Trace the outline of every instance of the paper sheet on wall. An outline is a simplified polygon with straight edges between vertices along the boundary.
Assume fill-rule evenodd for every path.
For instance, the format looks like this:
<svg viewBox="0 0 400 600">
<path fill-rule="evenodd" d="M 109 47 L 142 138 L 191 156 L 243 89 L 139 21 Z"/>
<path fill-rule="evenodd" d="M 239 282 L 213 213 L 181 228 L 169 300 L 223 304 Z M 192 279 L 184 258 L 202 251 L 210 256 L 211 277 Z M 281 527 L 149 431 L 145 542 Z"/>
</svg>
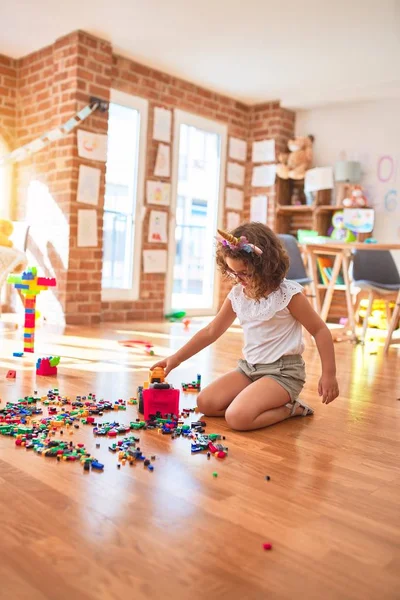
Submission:
<svg viewBox="0 0 400 600">
<path fill-rule="evenodd" d="M 78 220 L 77 243 L 78 247 L 98 247 L 97 224 L 97 211 L 94 209 L 78 209 Z"/>
<path fill-rule="evenodd" d="M 262 166 L 253 167 L 252 180 L 252 187 L 269 187 L 273 185 L 275 181 L 276 171 L 276 165 L 264 165 Z"/>
<path fill-rule="evenodd" d="M 158 147 L 155 166 L 154 171 L 154 176 L 159 177 L 170 177 L 170 146 L 160 143 Z"/>
<path fill-rule="evenodd" d="M 167 250 L 143 250 L 143 269 L 144 273 L 166 273 L 167 269 Z"/>
<path fill-rule="evenodd" d="M 227 212 L 226 215 L 226 227 L 228 231 L 232 231 L 240 225 L 240 214 L 235 212 Z"/>
<path fill-rule="evenodd" d="M 171 136 L 171 111 L 157 106 L 154 110 L 153 138 L 155 140 L 163 142 L 170 142 Z"/>
<path fill-rule="evenodd" d="M 275 161 L 275 140 L 272 139 L 268 140 L 257 141 L 253 142 L 252 151 L 252 163 L 260 163 L 271 162 Z"/>
<path fill-rule="evenodd" d="M 167 206 L 170 204 L 170 184 L 159 181 L 155 181 L 147 180 L 147 190 L 146 196 L 148 204 L 153 204 Z"/>
<path fill-rule="evenodd" d="M 243 191 L 233 188 L 226 187 L 226 199 L 225 204 L 226 208 L 238 210 L 243 210 L 243 202 L 244 196 Z"/>
<path fill-rule="evenodd" d="M 238 138 L 230 137 L 229 142 L 229 158 L 243 162 L 247 161 L 246 160 L 247 148 L 247 142 Z"/>
<path fill-rule="evenodd" d="M 260 222 L 265 224 L 267 221 L 267 217 L 268 197 L 264 195 L 259 195 L 251 197 L 250 210 L 250 221 Z"/>
<path fill-rule="evenodd" d="M 105 162 L 107 159 L 107 135 L 101 134 L 97 134 L 80 129 L 77 130 L 78 151 L 78 155 L 83 158 Z"/>
<path fill-rule="evenodd" d="M 245 170 L 244 166 L 234 162 L 228 162 L 227 177 L 227 182 L 236 185 L 243 186 L 244 184 Z"/>
<path fill-rule="evenodd" d="M 304 192 L 313 192 L 321 190 L 329 189 L 333 189 L 333 171 L 332 167 L 321 167 L 315 168 L 306 171 L 304 185 Z"/>
<path fill-rule="evenodd" d="M 148 237 L 148 241 L 151 242 L 167 243 L 167 221 L 168 213 L 163 211 L 153 211 L 153 209 L 150 213 L 149 228 Z"/>
<path fill-rule="evenodd" d="M 100 185 L 101 169 L 89 167 L 85 165 L 80 165 L 79 168 L 78 184 L 77 197 L 77 202 L 94 205 L 96 206 L 98 202 Z"/>
</svg>

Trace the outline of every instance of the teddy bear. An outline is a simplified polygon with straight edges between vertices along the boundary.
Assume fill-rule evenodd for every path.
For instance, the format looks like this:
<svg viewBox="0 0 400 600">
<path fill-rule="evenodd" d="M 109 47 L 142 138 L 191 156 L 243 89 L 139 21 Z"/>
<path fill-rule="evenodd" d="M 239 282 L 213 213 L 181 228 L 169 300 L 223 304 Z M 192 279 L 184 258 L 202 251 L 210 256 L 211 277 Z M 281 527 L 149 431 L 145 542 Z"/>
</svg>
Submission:
<svg viewBox="0 0 400 600">
<path fill-rule="evenodd" d="M 13 232 L 14 227 L 11 221 L 4 219 L 0 219 L 0 246 L 10 247 L 14 246 L 12 242 L 9 238 Z"/>
<path fill-rule="evenodd" d="M 276 173 L 282 179 L 292 179 L 299 180 L 304 179 L 305 173 L 312 165 L 312 148 L 314 137 L 311 135 L 303 137 L 299 136 L 289 141 L 288 144 L 289 153 L 281 153 L 278 157 L 279 163 L 277 164 Z"/>
<path fill-rule="evenodd" d="M 363 193 L 361 186 L 355 185 L 352 190 L 350 196 L 345 198 L 342 203 L 345 208 L 365 208 L 367 205 L 367 200 Z"/>
</svg>

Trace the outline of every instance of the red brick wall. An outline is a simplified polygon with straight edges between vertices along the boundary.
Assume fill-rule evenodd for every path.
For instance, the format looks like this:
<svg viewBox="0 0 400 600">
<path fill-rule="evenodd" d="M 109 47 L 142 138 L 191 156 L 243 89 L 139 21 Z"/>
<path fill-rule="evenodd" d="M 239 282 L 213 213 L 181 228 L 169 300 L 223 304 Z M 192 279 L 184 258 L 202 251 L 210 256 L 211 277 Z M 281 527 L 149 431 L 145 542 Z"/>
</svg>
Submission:
<svg viewBox="0 0 400 600">
<path fill-rule="evenodd" d="M 98 248 L 77 248 L 77 206 L 76 198 L 79 164 L 86 162 L 78 157 L 76 130 L 63 139 L 52 143 L 46 148 L 16 165 L 17 198 L 14 209 L 14 216 L 19 219 L 26 219 L 30 222 L 29 261 L 36 263 L 46 275 L 55 274 L 57 281 L 56 294 L 46 293 L 39 298 L 41 303 L 60 319 L 64 313 L 68 323 L 94 323 L 100 321 L 101 304 L 102 218 L 105 164 L 89 162 L 102 170 L 100 197 L 98 209 Z M 17 123 L 15 140 L 17 146 L 23 145 L 65 122 L 87 104 L 92 94 L 108 100 L 111 80 L 111 44 L 79 31 L 59 39 L 52 45 L 17 61 Z M 97 112 L 84 121 L 82 128 L 98 133 L 107 133 L 107 115 Z"/>
<path fill-rule="evenodd" d="M 268 188 L 253 188 L 251 183 L 252 171 L 252 142 L 267 139 L 275 139 L 276 159 L 278 158 L 279 153 L 287 150 L 287 143 L 290 138 L 294 136 L 295 113 L 281 107 L 279 102 L 275 101 L 261 104 L 251 107 L 249 129 L 248 160 L 248 164 L 246 172 L 246 193 L 244 217 L 248 219 L 250 215 L 250 200 L 252 195 L 267 195 L 268 199 L 268 205 L 267 222 L 270 227 L 274 229 L 275 221 L 275 185 Z"/>
<path fill-rule="evenodd" d="M 16 61 L 0 54 L 0 149 L 1 155 L 15 149 L 16 106 L 17 67 Z M 10 199 L 2 198 L 0 215 L 3 219 L 9 217 L 9 208 L 5 203 Z M 8 167 L 6 177 L 7 193 L 8 191 L 8 183 L 14 183 L 14 172 L 12 167 Z M 14 184 L 10 190 L 13 195 L 15 186 Z M 14 197 L 10 200 L 14 202 Z M 0 195 L 3 191 L 4 190 L 0 190 Z"/>
<path fill-rule="evenodd" d="M 103 211 L 104 199 L 105 163 L 97 161 L 88 160 L 78 157 L 77 148 L 77 136 L 76 131 L 73 135 L 71 190 L 72 194 L 70 205 L 70 248 L 69 257 L 70 261 L 68 277 L 66 311 L 69 323 L 96 323 L 100 321 L 102 309 L 101 302 Z M 111 45 L 107 42 L 89 35 L 83 32 L 77 32 L 77 43 L 69 60 L 76 70 L 76 77 L 73 90 L 74 100 L 78 111 L 88 104 L 89 97 L 94 96 L 108 101 L 110 96 L 112 67 L 112 52 Z M 101 169 L 101 181 L 97 214 L 98 248 L 78 248 L 77 241 L 78 208 L 88 208 L 81 204 L 76 202 L 79 168 L 80 163 Z M 82 128 L 95 133 L 107 134 L 108 124 L 108 114 L 97 111 L 83 123 Z"/>
<path fill-rule="evenodd" d="M 15 139 L 16 113 L 16 97 L 17 75 L 17 70 L 16 61 L 0 54 L 0 134 L 3 138 L 6 144 L 12 149 L 14 149 Z"/>
</svg>

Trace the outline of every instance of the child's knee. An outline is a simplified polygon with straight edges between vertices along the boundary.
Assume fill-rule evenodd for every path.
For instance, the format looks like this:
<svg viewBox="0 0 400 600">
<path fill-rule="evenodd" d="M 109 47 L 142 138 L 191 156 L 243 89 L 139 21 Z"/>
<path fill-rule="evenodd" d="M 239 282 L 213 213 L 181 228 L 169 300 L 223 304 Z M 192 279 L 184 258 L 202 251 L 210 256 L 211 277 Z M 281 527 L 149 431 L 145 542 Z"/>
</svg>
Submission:
<svg viewBox="0 0 400 600">
<path fill-rule="evenodd" d="M 225 419 L 229 427 L 234 430 L 239 431 L 245 431 L 251 428 L 248 417 L 241 409 L 231 405 L 226 411 L 225 415 Z"/>
<path fill-rule="evenodd" d="M 197 398 L 197 406 L 200 412 L 205 415 L 207 416 L 208 414 L 212 413 L 213 410 L 211 400 L 207 392 L 201 391 L 203 392 L 200 392 Z"/>
</svg>

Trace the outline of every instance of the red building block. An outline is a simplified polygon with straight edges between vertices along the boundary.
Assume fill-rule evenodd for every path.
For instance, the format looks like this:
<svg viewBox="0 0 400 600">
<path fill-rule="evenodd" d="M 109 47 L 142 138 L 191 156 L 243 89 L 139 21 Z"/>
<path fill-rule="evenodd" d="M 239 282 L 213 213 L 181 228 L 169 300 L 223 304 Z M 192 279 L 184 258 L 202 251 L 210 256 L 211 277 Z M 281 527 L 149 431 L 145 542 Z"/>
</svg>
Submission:
<svg viewBox="0 0 400 600">
<path fill-rule="evenodd" d="M 155 415 L 159 411 L 163 417 L 168 414 L 172 414 L 179 415 L 179 389 L 160 389 L 150 388 L 143 391 L 144 417 L 147 421 L 150 417 L 150 415 Z"/>
<path fill-rule="evenodd" d="M 43 359 L 39 359 L 37 365 L 36 374 L 42 376 L 52 376 L 57 375 L 57 368 L 55 365 L 54 367 L 50 365 L 50 360 L 47 358 L 41 358 Z"/>
<path fill-rule="evenodd" d="M 16 371 L 14 370 L 9 370 L 7 373 L 6 378 L 9 379 L 15 379 L 16 377 Z"/>
</svg>

